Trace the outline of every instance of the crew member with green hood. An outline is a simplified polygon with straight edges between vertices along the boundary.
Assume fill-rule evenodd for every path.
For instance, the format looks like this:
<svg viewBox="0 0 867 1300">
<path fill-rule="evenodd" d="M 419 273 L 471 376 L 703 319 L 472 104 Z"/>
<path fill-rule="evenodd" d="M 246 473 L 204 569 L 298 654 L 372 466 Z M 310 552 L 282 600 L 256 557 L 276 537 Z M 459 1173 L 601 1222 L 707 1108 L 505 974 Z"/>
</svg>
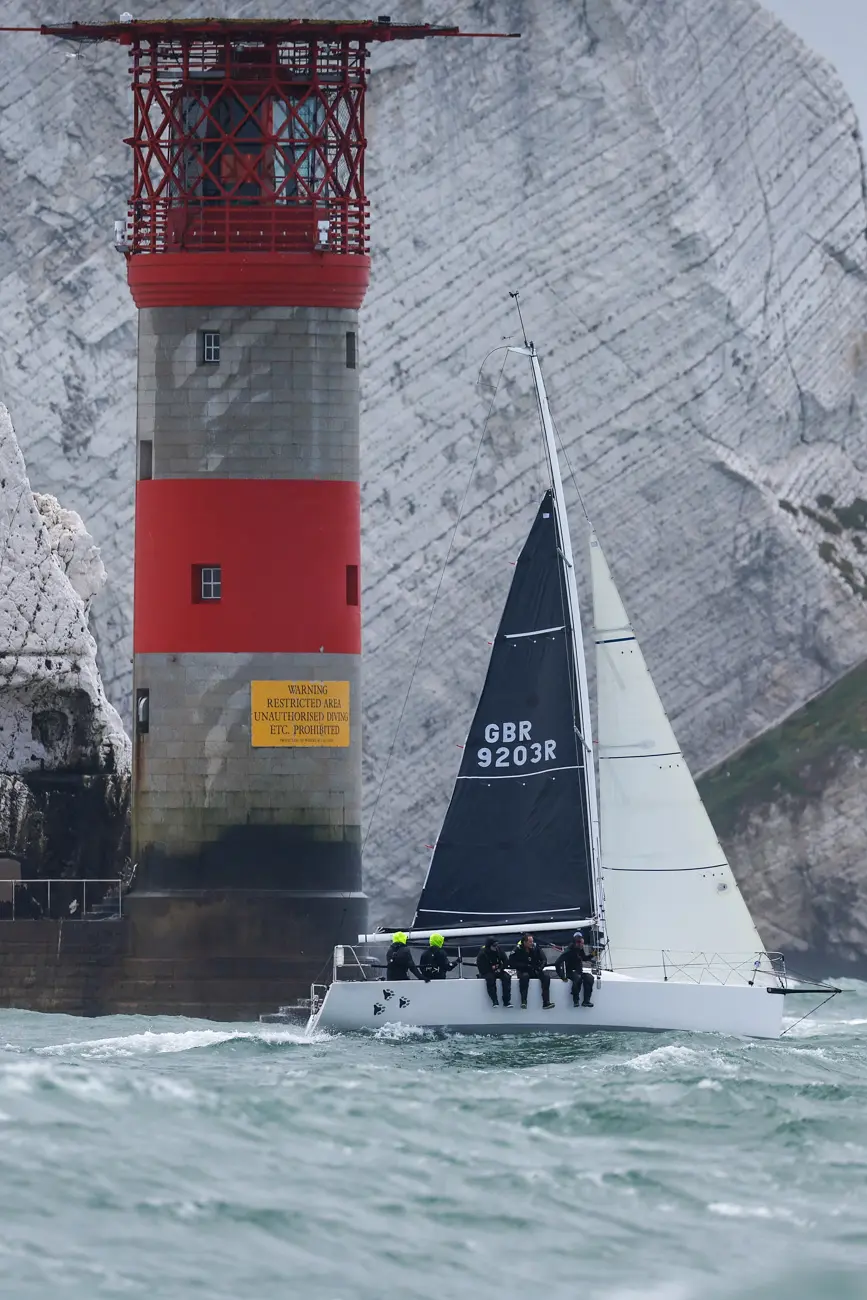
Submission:
<svg viewBox="0 0 867 1300">
<path fill-rule="evenodd" d="M 416 963 L 408 946 L 407 936 L 405 932 L 400 931 L 393 934 L 393 941 L 386 954 L 387 971 L 386 978 L 390 981 L 400 981 L 409 979 L 410 971 L 418 979 L 424 978 Z"/>
<path fill-rule="evenodd" d="M 432 980 L 445 979 L 449 971 L 454 969 L 458 964 L 457 960 L 450 962 L 443 950 L 444 936 L 440 934 L 432 934 L 430 937 L 429 946 L 422 954 L 419 963 L 422 975 L 426 982 Z"/>
</svg>

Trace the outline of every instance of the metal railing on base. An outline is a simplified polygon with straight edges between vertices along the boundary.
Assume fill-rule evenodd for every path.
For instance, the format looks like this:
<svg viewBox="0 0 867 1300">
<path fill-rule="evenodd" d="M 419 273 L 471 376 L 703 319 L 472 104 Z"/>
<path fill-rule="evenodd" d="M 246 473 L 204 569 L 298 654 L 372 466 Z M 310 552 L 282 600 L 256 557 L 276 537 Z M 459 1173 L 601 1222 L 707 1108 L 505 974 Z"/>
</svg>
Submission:
<svg viewBox="0 0 867 1300">
<path fill-rule="evenodd" d="M 0 880 L 0 921 L 7 920 L 71 919 L 92 920 L 116 919 L 122 917 L 122 884 L 118 878 L 96 878 L 78 879 L 58 878 L 17 879 Z"/>
</svg>

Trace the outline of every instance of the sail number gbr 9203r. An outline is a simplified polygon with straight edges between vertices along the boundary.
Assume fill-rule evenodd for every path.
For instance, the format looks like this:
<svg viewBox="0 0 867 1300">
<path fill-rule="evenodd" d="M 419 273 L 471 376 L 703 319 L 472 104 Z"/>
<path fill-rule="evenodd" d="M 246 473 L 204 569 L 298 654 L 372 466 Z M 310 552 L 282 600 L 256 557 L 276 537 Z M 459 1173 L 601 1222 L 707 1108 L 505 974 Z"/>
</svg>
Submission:
<svg viewBox="0 0 867 1300">
<path fill-rule="evenodd" d="M 488 743 L 477 750 L 476 759 L 479 768 L 517 769 L 556 761 L 556 743 L 552 738 L 541 741 L 533 740 L 531 723 L 527 721 L 490 723 L 484 727 L 484 739 Z"/>
</svg>

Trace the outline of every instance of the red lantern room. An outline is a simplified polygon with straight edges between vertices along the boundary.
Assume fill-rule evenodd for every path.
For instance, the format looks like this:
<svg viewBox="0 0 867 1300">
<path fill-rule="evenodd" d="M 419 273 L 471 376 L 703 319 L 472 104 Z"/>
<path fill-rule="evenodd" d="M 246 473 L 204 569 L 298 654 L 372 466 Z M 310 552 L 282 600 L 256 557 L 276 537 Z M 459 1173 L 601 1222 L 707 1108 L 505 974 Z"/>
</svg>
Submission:
<svg viewBox="0 0 867 1300">
<path fill-rule="evenodd" d="M 202 253 L 220 256 L 197 295 L 198 302 L 217 301 L 210 296 L 234 277 L 255 274 L 260 302 L 283 301 L 286 292 L 278 281 L 287 274 L 321 304 L 359 307 L 368 278 L 368 206 L 364 191 L 364 98 L 368 41 L 455 33 L 455 29 L 395 28 L 388 24 L 303 24 L 278 22 L 137 25 L 131 44 L 134 106 L 134 179 L 126 237 L 130 254 L 130 284 L 138 306 L 169 301 L 168 280 L 188 300 L 199 264 L 183 262 L 164 267 L 138 260 L 137 254 L 174 253 L 184 259 Z"/>
</svg>

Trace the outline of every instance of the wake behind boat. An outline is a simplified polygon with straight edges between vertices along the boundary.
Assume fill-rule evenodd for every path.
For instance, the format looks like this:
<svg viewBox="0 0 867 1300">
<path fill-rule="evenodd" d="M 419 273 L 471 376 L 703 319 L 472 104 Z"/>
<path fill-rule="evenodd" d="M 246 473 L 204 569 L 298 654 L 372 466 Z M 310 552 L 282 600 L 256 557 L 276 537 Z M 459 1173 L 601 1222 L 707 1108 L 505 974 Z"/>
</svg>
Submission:
<svg viewBox="0 0 867 1300">
<path fill-rule="evenodd" d="M 314 989 L 311 1026 L 347 1031 L 397 1024 L 475 1033 L 584 1032 L 592 1030 L 697 1030 L 771 1038 L 781 1034 L 786 998 L 796 993 L 832 997 L 837 990 L 791 979 L 781 954 L 766 953 L 661 703 L 596 535 L 589 531 L 598 714 L 598 800 L 586 663 L 571 540 L 553 427 L 539 359 L 532 344 L 507 349 L 529 359 L 537 398 L 550 480 L 515 570 L 455 786 L 407 939 L 410 946 L 439 933 L 458 961 L 451 977 L 431 980 L 379 979 L 376 962 L 352 949 L 336 949 L 333 980 L 320 1004 Z M 593 957 L 593 1006 L 574 1006 L 569 985 L 553 979 L 549 1007 L 543 1007 L 538 979 L 532 981 L 526 1007 L 493 1005 L 484 981 L 476 978 L 472 961 L 487 935 L 515 941 L 529 931 L 543 947 L 561 949 L 575 930 L 587 936 Z M 361 944 L 383 944 L 383 934 L 358 936 Z"/>
</svg>

